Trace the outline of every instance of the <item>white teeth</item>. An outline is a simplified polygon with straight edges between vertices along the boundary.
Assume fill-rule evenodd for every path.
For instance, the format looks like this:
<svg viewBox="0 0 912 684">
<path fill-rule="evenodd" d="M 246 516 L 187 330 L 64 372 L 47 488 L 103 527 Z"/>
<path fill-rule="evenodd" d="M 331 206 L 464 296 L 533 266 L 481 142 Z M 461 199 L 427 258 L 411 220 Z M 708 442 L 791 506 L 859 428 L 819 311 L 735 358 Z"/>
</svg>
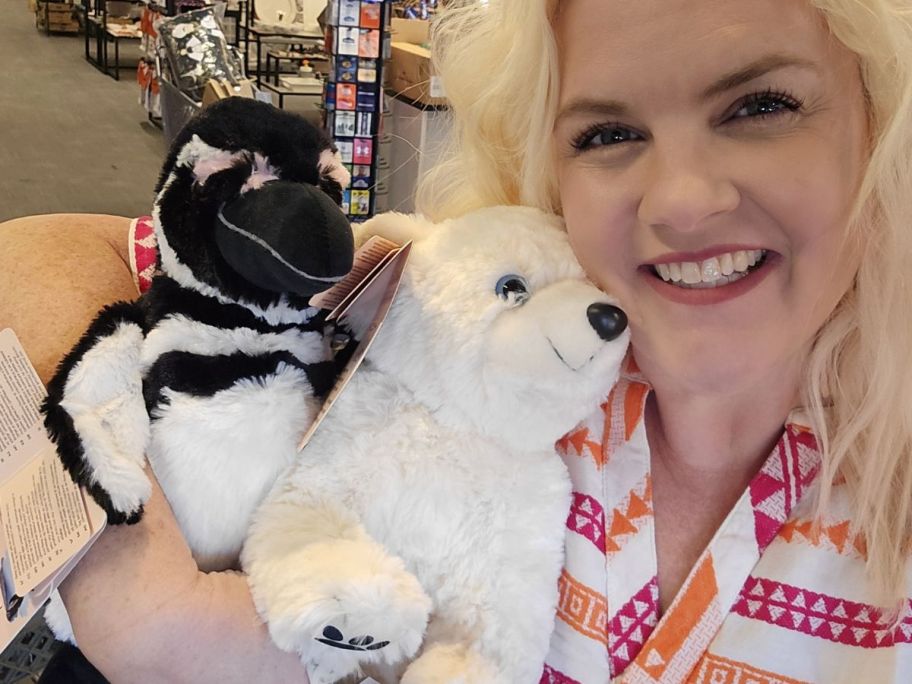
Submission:
<svg viewBox="0 0 912 684">
<path fill-rule="evenodd" d="M 656 273 L 666 282 L 675 283 L 682 287 L 715 287 L 725 285 L 735 281 L 745 276 L 751 268 L 762 262 L 766 254 L 766 250 L 742 250 L 712 257 L 701 262 L 688 262 L 657 264 L 654 267 Z"/>
<path fill-rule="evenodd" d="M 685 262 L 681 264 L 682 279 L 685 284 L 695 284 L 702 281 L 702 276 L 700 268 L 698 264 L 694 262 Z"/>
<path fill-rule="evenodd" d="M 737 271 L 746 271 L 749 267 L 747 252 L 743 251 L 738 251 L 733 254 L 733 259 L 734 269 Z"/>
<path fill-rule="evenodd" d="M 702 282 L 708 283 L 719 279 L 721 275 L 721 269 L 719 261 L 717 258 L 713 257 L 702 262 L 701 268 Z"/>
</svg>

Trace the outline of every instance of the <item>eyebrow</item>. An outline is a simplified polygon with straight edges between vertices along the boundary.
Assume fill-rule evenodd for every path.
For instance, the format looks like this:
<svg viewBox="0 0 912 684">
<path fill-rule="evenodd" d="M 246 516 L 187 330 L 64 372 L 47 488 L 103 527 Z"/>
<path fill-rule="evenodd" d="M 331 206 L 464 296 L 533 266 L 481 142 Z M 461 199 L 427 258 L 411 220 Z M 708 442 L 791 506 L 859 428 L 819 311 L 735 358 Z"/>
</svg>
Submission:
<svg viewBox="0 0 912 684">
<path fill-rule="evenodd" d="M 816 71 L 820 68 L 815 62 L 795 56 L 784 54 L 774 54 L 759 59 L 744 67 L 723 76 L 703 91 L 701 96 L 705 101 L 765 75 L 770 72 L 790 67 L 796 67 Z"/>
<path fill-rule="evenodd" d="M 815 62 L 792 55 L 782 54 L 774 54 L 759 59 L 742 68 L 724 75 L 715 81 L 700 94 L 701 99 L 707 100 L 752 81 L 770 72 L 789 67 L 794 67 L 818 71 L 819 67 Z M 566 118 L 578 115 L 611 118 L 624 118 L 630 111 L 630 107 L 621 101 L 584 97 L 573 99 L 560 110 L 556 119 L 556 123 Z"/>
<path fill-rule="evenodd" d="M 605 118 L 623 118 L 629 111 L 629 106 L 619 101 L 597 99 L 597 98 L 582 97 L 573 100 L 560 110 L 555 121 L 555 125 L 564 119 L 575 116 L 581 116 Z"/>
</svg>

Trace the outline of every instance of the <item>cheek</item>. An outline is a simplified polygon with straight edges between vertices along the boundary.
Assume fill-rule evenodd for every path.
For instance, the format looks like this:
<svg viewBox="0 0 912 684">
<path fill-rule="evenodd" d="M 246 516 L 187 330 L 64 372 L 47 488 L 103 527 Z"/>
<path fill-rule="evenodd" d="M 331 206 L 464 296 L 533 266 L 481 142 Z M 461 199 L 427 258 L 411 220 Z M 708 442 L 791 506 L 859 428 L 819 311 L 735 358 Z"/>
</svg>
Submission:
<svg viewBox="0 0 912 684">
<path fill-rule="evenodd" d="M 796 160 L 787 179 L 768 186 L 779 188 L 780 192 L 770 197 L 769 204 L 776 213 L 779 225 L 785 227 L 788 249 L 791 262 L 790 277 L 798 282 L 812 280 L 829 299 L 840 298 L 850 284 L 857 266 L 858 244 L 847 228 L 852 206 L 852 198 L 856 197 L 860 166 L 856 161 L 837 154 L 819 154 L 815 157 L 808 153 L 803 162 Z"/>
<path fill-rule="evenodd" d="M 559 174 L 562 209 L 570 241 L 576 256 L 589 276 L 601 289 L 618 297 L 623 305 L 631 286 L 627 281 L 630 271 L 633 231 L 627 228 L 636 224 L 626 212 L 621 197 L 608 179 L 602 178 L 596 169 L 572 169 Z"/>
</svg>

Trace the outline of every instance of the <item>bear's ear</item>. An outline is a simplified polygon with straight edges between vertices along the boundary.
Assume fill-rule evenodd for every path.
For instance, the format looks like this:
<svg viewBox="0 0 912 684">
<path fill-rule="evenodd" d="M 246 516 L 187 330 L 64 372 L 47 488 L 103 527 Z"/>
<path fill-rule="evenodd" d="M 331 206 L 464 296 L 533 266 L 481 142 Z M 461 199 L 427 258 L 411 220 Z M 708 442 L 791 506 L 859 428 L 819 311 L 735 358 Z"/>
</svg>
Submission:
<svg viewBox="0 0 912 684">
<path fill-rule="evenodd" d="M 401 245 L 411 240 L 417 242 L 430 232 L 433 227 L 432 223 L 419 216 L 410 215 L 394 212 L 387 212 L 376 216 L 365 222 L 354 227 L 355 242 L 357 247 L 361 245 L 373 236 L 379 236 Z"/>
</svg>

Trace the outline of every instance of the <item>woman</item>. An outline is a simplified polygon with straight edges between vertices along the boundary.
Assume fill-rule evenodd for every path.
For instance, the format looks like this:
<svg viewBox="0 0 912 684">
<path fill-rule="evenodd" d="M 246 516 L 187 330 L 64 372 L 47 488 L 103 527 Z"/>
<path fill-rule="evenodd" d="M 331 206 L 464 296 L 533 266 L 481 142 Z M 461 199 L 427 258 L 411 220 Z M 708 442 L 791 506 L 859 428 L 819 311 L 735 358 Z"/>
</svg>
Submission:
<svg viewBox="0 0 912 684">
<path fill-rule="evenodd" d="M 903 681 L 912 676 L 907 563 L 912 507 L 909 290 L 901 263 L 911 252 L 912 32 L 909 2 L 794 0 L 608 3 L 597 0 L 563 0 L 519 5 L 503 2 L 443 24 L 434 39 L 443 49 L 440 71 L 455 112 L 460 153 L 425 186 L 422 209 L 436 218 L 493 202 L 522 202 L 562 213 L 577 254 L 594 281 L 620 298 L 631 317 L 633 355 L 640 371 L 608 406 L 609 419 L 634 406 L 625 434 L 618 437 L 599 415 L 586 425 L 585 441 L 596 442 L 601 471 L 595 477 L 570 463 L 579 495 L 591 495 L 607 512 L 604 565 L 572 526 L 562 590 L 578 604 L 562 606 L 550 660 L 552 681 L 602 681 L 621 672 L 632 681 L 675 681 L 688 677 L 752 676 L 807 681 Z M 900 607 L 897 626 L 868 606 L 879 603 Z M 580 605 L 604 611 L 608 629 Z"/>
<path fill-rule="evenodd" d="M 576 491 L 557 627 L 543 682 L 655 681 L 908 681 L 912 676 L 912 627 L 908 619 L 907 553 L 912 522 L 912 440 L 909 288 L 904 271 L 912 219 L 912 24 L 907 0 L 700 0 L 639 0 L 501 0 L 452 12 L 434 38 L 458 133 L 452 157 L 422 189 L 421 209 L 437 219 L 496 202 L 532 204 L 563 213 L 578 256 L 594 281 L 620 298 L 631 317 L 634 362 L 613 396 L 564 444 Z M 112 681 L 159 680 L 301 681 L 295 659 L 273 650 L 256 620 L 241 577 L 197 574 L 159 493 L 139 528 L 111 530 L 68 582 L 64 594 L 80 644 Z M 14 302 L 0 304 L 28 327 L 37 315 Z M 31 340 L 59 356 L 69 341 Z M 898 607 L 893 621 L 872 606 Z"/>
</svg>

